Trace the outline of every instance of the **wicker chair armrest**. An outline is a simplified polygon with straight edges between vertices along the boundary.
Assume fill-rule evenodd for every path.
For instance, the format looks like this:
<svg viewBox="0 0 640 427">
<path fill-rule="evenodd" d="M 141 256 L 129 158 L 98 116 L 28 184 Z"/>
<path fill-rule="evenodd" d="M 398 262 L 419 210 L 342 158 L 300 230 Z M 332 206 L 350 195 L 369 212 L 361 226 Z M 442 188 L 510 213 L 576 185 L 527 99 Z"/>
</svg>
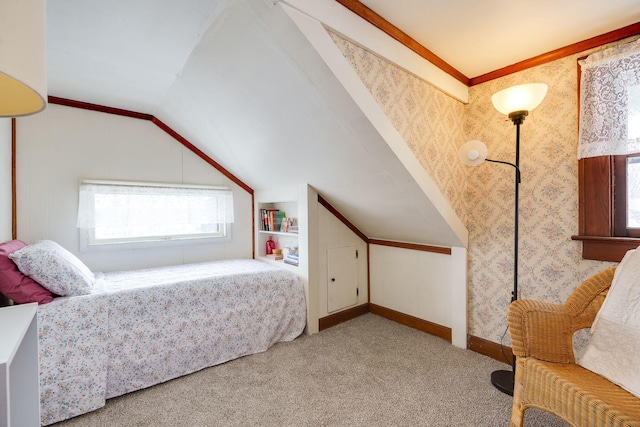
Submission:
<svg viewBox="0 0 640 427">
<path fill-rule="evenodd" d="M 594 317 L 601 306 L 614 278 L 616 267 L 611 267 L 594 275 L 581 284 L 569 297 L 564 305 L 568 312 L 576 316 L 589 316 Z"/>
<path fill-rule="evenodd" d="M 578 330 L 590 327 L 598 311 L 604 300 L 613 279 L 616 267 L 611 267 L 593 276 L 580 285 L 572 294 L 563 305 L 531 300 L 516 300 L 510 306 L 507 312 L 507 319 L 510 332 L 513 354 L 517 357 L 533 357 L 538 359 L 556 363 L 575 363 L 572 344 L 573 334 Z"/>
<path fill-rule="evenodd" d="M 513 354 L 517 357 L 532 357 L 542 360 L 558 363 L 574 363 L 574 358 L 572 344 L 572 336 L 575 331 L 584 327 L 578 318 L 572 315 L 561 305 L 532 300 L 517 300 L 510 305 L 507 312 L 507 318 L 510 334 Z"/>
</svg>

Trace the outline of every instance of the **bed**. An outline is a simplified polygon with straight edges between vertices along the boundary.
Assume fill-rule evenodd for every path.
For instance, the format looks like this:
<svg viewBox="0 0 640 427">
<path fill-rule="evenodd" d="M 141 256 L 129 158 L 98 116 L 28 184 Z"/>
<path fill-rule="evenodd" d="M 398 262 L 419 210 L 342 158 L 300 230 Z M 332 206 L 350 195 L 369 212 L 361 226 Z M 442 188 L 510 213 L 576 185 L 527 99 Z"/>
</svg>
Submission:
<svg viewBox="0 0 640 427">
<path fill-rule="evenodd" d="M 133 271 L 93 274 L 90 289 L 75 292 L 72 296 L 56 297 L 49 303 L 38 305 L 38 316 L 41 413 L 42 426 L 82 414 L 102 407 L 107 399 L 150 386 L 243 356 L 265 351 L 275 343 L 293 340 L 302 333 L 306 322 L 306 308 L 302 283 L 295 274 L 256 260 L 247 259 L 219 261 Z"/>
</svg>

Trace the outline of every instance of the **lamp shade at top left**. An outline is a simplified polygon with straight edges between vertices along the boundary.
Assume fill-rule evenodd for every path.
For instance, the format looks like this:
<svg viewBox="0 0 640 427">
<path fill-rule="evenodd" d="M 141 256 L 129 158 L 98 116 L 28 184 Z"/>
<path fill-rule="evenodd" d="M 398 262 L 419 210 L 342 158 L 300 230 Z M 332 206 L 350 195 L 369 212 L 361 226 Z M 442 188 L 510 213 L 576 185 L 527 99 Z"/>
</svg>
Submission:
<svg viewBox="0 0 640 427">
<path fill-rule="evenodd" d="M 45 0 L 0 0 L 0 117 L 17 117 L 36 113 L 42 111 L 46 107 L 47 91 L 46 64 L 46 5 Z"/>
</svg>

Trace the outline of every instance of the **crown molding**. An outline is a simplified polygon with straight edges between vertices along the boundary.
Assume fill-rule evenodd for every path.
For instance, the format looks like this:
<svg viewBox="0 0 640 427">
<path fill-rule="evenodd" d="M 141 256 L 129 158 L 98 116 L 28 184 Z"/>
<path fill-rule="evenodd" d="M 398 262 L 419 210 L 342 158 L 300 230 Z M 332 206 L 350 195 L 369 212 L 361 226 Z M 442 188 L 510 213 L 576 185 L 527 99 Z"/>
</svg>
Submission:
<svg viewBox="0 0 640 427">
<path fill-rule="evenodd" d="M 502 77 L 594 48 L 629 37 L 640 34 L 640 22 L 579 42 L 519 62 L 479 76 L 469 78 L 433 53 L 395 26 L 362 3 L 358 0 L 335 0 L 335 1 L 416 53 L 446 73 L 469 87 Z"/>
</svg>

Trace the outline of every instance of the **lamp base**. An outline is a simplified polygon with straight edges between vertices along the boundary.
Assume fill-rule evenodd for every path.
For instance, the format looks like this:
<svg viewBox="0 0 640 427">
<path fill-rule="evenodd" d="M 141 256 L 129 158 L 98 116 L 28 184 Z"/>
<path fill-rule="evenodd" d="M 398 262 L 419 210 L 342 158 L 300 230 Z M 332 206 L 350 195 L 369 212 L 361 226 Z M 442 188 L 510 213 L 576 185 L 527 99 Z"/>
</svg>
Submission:
<svg viewBox="0 0 640 427">
<path fill-rule="evenodd" d="M 513 371 L 502 370 L 498 370 L 491 373 L 491 383 L 500 391 L 513 397 L 514 382 L 514 378 Z"/>
</svg>

